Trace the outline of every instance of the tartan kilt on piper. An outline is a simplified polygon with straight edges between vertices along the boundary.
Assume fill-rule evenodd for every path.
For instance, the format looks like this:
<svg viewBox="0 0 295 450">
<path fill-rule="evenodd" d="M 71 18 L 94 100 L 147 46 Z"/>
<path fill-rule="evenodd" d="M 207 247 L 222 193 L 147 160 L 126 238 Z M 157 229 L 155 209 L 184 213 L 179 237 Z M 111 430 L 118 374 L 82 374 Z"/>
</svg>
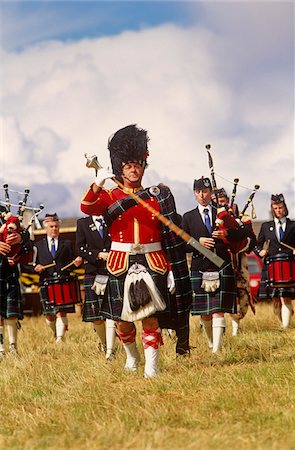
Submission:
<svg viewBox="0 0 295 450">
<path fill-rule="evenodd" d="M 10 267 L 7 258 L 2 256 L 0 262 L 0 315 L 5 319 L 15 317 L 19 319 L 23 319 L 23 304 L 19 281 L 19 273 L 17 267 Z"/>
<path fill-rule="evenodd" d="M 236 303 L 237 295 L 236 282 L 234 272 L 231 263 L 223 266 L 219 272 L 220 280 L 220 287 L 214 292 L 206 293 L 202 287 L 201 289 L 202 279 L 202 272 L 195 270 L 191 270 L 191 279 L 193 294 L 191 313 L 193 315 L 207 315 L 220 312 L 221 313 L 230 313 L 235 314 L 237 311 L 237 307 Z"/>
<path fill-rule="evenodd" d="M 264 263 L 262 270 L 261 282 L 257 296 L 258 300 L 271 300 L 274 298 L 284 297 L 287 298 L 295 299 L 295 288 L 293 287 L 274 287 L 268 284 L 268 274 L 267 267 Z"/>
<path fill-rule="evenodd" d="M 127 271 L 119 276 L 115 276 L 109 272 L 109 278 L 107 288 L 107 295 L 104 296 L 101 311 L 103 317 L 117 321 L 122 321 L 121 316 L 123 306 L 124 286 Z M 130 267 L 136 262 L 145 266 L 151 276 L 162 296 L 167 305 L 168 292 L 167 283 L 167 273 L 163 275 L 152 271 L 147 264 L 144 254 L 138 254 L 136 255 L 130 255 L 128 267 Z M 162 313 L 168 312 L 165 308 L 165 311 L 153 314 L 152 317 L 160 317 Z"/>
<path fill-rule="evenodd" d="M 95 279 L 95 275 L 85 274 L 84 281 L 84 285 L 85 299 L 82 306 L 82 320 L 85 322 L 92 322 L 98 320 L 103 320 L 105 319 L 101 313 L 101 309 L 104 296 L 100 296 L 96 294 L 94 290 L 91 289 Z M 106 297 L 106 292 L 105 295 Z"/>
</svg>

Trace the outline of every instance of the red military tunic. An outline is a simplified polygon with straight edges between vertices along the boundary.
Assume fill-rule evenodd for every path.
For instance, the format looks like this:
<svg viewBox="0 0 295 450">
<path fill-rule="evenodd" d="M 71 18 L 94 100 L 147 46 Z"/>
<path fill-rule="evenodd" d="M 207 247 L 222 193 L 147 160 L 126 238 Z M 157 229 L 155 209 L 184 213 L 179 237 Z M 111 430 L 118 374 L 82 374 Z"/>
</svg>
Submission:
<svg viewBox="0 0 295 450">
<path fill-rule="evenodd" d="M 129 255 L 133 252 L 144 253 L 145 257 L 150 269 L 160 274 L 165 274 L 170 266 L 165 252 L 161 249 L 162 231 L 161 225 L 156 216 L 139 203 L 119 215 L 112 223 L 109 228 L 113 247 L 110 251 L 108 258 L 107 265 L 108 271 L 117 277 L 128 270 Z M 131 191 L 135 193 L 144 188 L 129 189 L 127 188 L 121 189 L 117 187 L 110 190 L 102 189 L 96 193 L 90 188 L 86 193 L 81 202 L 81 210 L 88 215 L 105 215 L 107 208 L 117 201 L 128 196 Z M 156 211 L 160 211 L 160 207 L 156 198 L 153 197 L 146 200 L 146 203 L 153 207 Z M 133 244 L 130 246 L 123 244 Z"/>
</svg>

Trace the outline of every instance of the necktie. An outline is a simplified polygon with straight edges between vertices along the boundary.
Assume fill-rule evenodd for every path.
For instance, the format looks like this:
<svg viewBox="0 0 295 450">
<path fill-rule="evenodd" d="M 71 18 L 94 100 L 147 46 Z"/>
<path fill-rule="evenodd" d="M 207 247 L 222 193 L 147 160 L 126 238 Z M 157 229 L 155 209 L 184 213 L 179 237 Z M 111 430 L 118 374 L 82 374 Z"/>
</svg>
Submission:
<svg viewBox="0 0 295 450">
<path fill-rule="evenodd" d="M 209 214 L 209 210 L 208 208 L 204 208 L 205 221 L 205 225 L 210 234 L 212 233 L 212 230 L 210 218 L 208 212 Z"/>
<path fill-rule="evenodd" d="M 98 230 L 101 237 L 102 239 L 103 237 L 103 230 L 102 219 L 96 219 L 96 221 L 99 225 Z"/>
<path fill-rule="evenodd" d="M 55 242 L 54 238 L 52 238 L 51 243 L 51 253 L 53 258 L 55 258 L 56 254 L 56 251 Z"/>
<path fill-rule="evenodd" d="M 284 232 L 283 230 L 282 223 L 279 219 L 279 240 L 282 241 L 284 236 Z"/>
</svg>

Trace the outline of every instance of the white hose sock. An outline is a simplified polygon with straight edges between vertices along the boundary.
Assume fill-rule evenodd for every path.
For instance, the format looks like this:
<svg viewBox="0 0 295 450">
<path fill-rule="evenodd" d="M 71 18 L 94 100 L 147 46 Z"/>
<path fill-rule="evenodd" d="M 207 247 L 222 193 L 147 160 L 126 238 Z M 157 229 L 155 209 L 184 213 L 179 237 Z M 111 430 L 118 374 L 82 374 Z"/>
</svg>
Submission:
<svg viewBox="0 0 295 450">
<path fill-rule="evenodd" d="M 291 318 L 293 314 L 293 311 L 292 304 L 287 303 L 283 303 L 282 306 L 281 311 L 282 323 L 282 327 L 287 329 L 290 324 Z"/>
<path fill-rule="evenodd" d="M 144 377 L 147 378 L 151 378 L 155 377 L 158 373 L 158 363 L 159 349 L 156 349 L 150 346 L 144 349 L 145 361 Z"/>
<path fill-rule="evenodd" d="M 114 353 L 116 334 L 115 322 L 114 321 L 110 319 L 106 319 L 106 359 L 110 359 Z"/>
<path fill-rule="evenodd" d="M 56 341 L 59 342 L 63 340 L 64 338 L 65 333 L 67 329 L 68 321 L 67 317 L 57 317 L 56 322 Z"/>
<path fill-rule="evenodd" d="M 239 329 L 240 319 L 234 318 L 232 316 L 232 336 L 237 336 L 239 332 Z"/>
<path fill-rule="evenodd" d="M 213 317 L 212 323 L 213 339 L 213 345 L 212 352 L 215 353 L 219 352 L 222 346 L 223 337 L 225 330 L 226 323 L 224 317 Z"/>
<path fill-rule="evenodd" d="M 10 319 L 6 321 L 8 334 L 9 342 L 10 345 L 13 344 L 16 346 L 17 342 L 17 320 L 16 318 L 14 319 Z"/>
<path fill-rule="evenodd" d="M 136 345 L 136 341 L 131 343 L 123 343 L 123 346 L 126 353 L 126 359 L 125 370 L 128 371 L 133 372 L 137 371 L 137 367 L 140 360 L 140 356 Z"/>
</svg>

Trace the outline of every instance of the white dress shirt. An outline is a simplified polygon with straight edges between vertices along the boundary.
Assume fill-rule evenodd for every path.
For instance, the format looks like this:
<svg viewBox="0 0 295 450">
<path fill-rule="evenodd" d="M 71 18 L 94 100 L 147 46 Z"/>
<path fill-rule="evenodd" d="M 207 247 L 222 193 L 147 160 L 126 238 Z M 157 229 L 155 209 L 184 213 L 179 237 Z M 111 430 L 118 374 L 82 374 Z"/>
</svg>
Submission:
<svg viewBox="0 0 295 450">
<path fill-rule="evenodd" d="M 52 240 L 53 239 L 54 239 L 55 247 L 56 252 L 57 252 L 58 246 L 58 239 L 56 236 L 55 238 L 49 237 L 47 236 L 48 247 L 50 252 L 51 252 Z"/>
</svg>

